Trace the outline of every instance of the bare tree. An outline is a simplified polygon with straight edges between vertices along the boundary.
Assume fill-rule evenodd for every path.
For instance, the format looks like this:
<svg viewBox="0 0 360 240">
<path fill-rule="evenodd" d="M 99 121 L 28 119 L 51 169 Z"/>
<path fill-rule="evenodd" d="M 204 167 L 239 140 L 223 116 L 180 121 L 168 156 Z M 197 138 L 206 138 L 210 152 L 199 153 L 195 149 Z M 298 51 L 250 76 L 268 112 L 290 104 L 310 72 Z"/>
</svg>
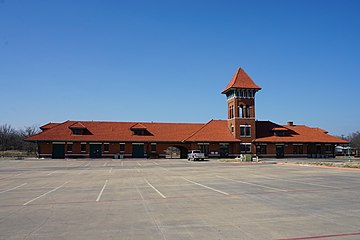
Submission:
<svg viewBox="0 0 360 240">
<path fill-rule="evenodd" d="M 1 151 L 4 151 L 14 149 L 16 148 L 16 131 L 12 126 L 7 124 L 2 124 L 4 125 L 0 125 L 0 145 Z"/>
<path fill-rule="evenodd" d="M 38 126 L 37 125 L 33 125 L 31 126 L 27 126 L 22 129 L 19 130 L 19 136 L 22 143 L 21 146 L 22 146 L 21 148 L 29 153 L 31 152 L 33 153 L 37 152 L 37 145 L 36 143 L 28 142 L 24 142 L 23 139 L 30 136 L 37 134 L 40 131 Z"/>
<path fill-rule="evenodd" d="M 356 148 L 360 148 L 360 131 L 356 131 L 358 132 L 355 132 L 351 134 L 350 133 L 349 140 L 350 138 L 350 143 L 351 147 Z"/>
</svg>

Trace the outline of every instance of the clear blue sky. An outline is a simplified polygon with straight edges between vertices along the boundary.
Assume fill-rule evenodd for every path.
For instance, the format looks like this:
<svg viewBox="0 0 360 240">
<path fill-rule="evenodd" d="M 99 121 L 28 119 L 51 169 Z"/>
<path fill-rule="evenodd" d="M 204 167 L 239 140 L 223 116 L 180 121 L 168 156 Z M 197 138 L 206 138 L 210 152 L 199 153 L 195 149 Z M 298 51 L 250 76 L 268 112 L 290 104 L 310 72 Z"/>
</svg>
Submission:
<svg viewBox="0 0 360 240">
<path fill-rule="evenodd" d="M 299 1 L 197 1 L 193 0 L 165 1 L 106 1 L 76 0 L 62 1 L 0 0 L 0 124 L 8 123 L 17 128 L 30 125 L 70 120 L 140 121 L 179 122 L 206 122 L 212 119 L 226 119 L 226 97 L 220 93 L 231 79 L 237 68 L 241 66 L 262 89 L 257 95 L 256 112 L 258 120 L 270 120 L 284 125 L 287 121 L 326 129 L 333 135 L 347 134 L 360 129 L 359 93 L 360 85 L 360 1 L 303 0 Z"/>
</svg>

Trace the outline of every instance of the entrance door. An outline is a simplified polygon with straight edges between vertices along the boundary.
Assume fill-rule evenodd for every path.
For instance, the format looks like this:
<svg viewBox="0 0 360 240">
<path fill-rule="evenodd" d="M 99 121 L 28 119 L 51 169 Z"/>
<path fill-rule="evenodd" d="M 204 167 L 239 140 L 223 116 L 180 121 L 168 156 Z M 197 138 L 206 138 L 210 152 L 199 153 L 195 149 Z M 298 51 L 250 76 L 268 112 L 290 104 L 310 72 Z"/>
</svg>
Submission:
<svg viewBox="0 0 360 240">
<path fill-rule="evenodd" d="M 132 157 L 135 158 L 144 158 L 144 144 L 133 144 L 132 147 Z"/>
<path fill-rule="evenodd" d="M 65 144 L 53 144 L 52 158 L 55 159 L 64 159 L 65 157 Z"/>
<path fill-rule="evenodd" d="M 276 145 L 276 157 L 279 158 L 283 158 L 284 156 L 284 145 Z"/>
<path fill-rule="evenodd" d="M 221 158 L 225 158 L 228 157 L 229 153 L 229 145 L 225 144 L 220 144 L 220 156 Z"/>
<path fill-rule="evenodd" d="M 100 158 L 102 157 L 101 144 L 90 144 L 90 158 Z"/>
</svg>

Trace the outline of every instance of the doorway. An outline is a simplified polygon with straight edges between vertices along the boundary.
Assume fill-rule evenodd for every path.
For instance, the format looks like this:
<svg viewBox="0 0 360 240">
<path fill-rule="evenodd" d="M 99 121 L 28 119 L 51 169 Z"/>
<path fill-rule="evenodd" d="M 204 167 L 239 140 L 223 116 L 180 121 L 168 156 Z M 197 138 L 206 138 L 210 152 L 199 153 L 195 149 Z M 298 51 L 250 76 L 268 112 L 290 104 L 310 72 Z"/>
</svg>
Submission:
<svg viewBox="0 0 360 240">
<path fill-rule="evenodd" d="M 276 145 L 276 158 L 283 158 L 284 156 L 284 145 Z"/>
<path fill-rule="evenodd" d="M 90 144 L 90 158 L 100 158 L 102 157 L 102 153 L 101 149 L 102 145 L 100 144 Z"/>
</svg>

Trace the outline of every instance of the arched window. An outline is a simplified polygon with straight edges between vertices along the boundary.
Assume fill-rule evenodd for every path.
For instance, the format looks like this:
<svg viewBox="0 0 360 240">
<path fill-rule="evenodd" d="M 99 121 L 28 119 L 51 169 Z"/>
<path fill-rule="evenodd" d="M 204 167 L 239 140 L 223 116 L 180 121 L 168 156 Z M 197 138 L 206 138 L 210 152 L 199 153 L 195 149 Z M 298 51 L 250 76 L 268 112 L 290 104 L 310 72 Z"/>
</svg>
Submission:
<svg viewBox="0 0 360 240">
<path fill-rule="evenodd" d="M 239 117 L 241 118 L 245 117 L 243 115 L 243 105 L 242 104 L 238 106 L 239 113 Z"/>
</svg>

